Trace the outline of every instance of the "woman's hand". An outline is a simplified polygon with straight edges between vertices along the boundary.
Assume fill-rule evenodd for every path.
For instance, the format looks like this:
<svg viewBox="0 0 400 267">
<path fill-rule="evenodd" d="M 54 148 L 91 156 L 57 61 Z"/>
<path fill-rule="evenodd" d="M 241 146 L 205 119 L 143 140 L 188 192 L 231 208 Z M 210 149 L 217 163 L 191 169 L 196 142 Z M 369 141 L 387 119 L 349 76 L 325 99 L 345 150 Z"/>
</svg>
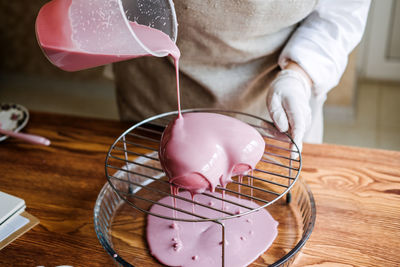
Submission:
<svg viewBox="0 0 400 267">
<path fill-rule="evenodd" d="M 311 122 L 311 110 L 309 105 L 309 101 L 311 96 L 311 89 L 312 81 L 300 66 L 293 62 L 290 62 L 284 70 L 282 70 L 271 84 L 267 96 L 267 104 L 268 110 L 273 121 L 276 126 L 281 132 L 289 132 L 301 152 L 303 138 L 306 131 L 310 126 Z M 292 157 L 297 157 L 297 153 L 292 153 Z"/>
</svg>

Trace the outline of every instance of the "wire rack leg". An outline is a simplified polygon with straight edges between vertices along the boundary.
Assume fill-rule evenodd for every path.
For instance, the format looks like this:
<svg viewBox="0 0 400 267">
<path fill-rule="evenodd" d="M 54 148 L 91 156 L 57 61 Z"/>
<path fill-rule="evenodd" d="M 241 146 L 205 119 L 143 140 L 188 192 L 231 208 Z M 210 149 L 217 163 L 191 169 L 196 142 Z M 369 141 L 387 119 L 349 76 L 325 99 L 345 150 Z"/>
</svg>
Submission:
<svg viewBox="0 0 400 267">
<path fill-rule="evenodd" d="M 126 165 L 125 164 L 127 171 L 129 171 L 128 158 L 126 142 L 126 138 L 124 134 L 123 139 L 123 143 L 125 154 L 124 152 L 125 157 Z M 131 182 L 131 177 L 129 172 L 127 172 L 129 184 L 128 192 L 129 194 L 133 193 L 133 185 L 131 184 L 132 180 Z"/>
<path fill-rule="evenodd" d="M 288 176 L 291 177 L 292 177 L 292 154 L 291 152 L 289 158 L 289 163 Z M 290 204 L 292 197 L 291 191 L 289 191 L 286 195 L 286 203 L 289 204 Z M 288 186 L 290 186 L 290 184 L 291 180 L 289 178 L 288 180 Z M 290 143 L 289 148 L 290 150 L 292 146 L 292 145 Z"/>
<path fill-rule="evenodd" d="M 290 204 L 292 195 L 291 192 L 292 191 L 289 191 L 286 196 L 286 203 L 289 204 Z M 289 177 L 291 177 L 292 171 L 291 167 L 288 171 L 289 173 Z M 292 161 L 290 158 L 289 166 L 292 167 Z M 288 179 L 288 186 L 290 186 L 290 179 Z"/>
<path fill-rule="evenodd" d="M 220 225 L 221 225 L 222 240 L 221 243 L 222 250 L 220 251 L 222 252 L 221 257 L 222 263 L 221 261 L 221 266 L 224 267 L 225 267 L 225 242 L 226 244 L 225 239 L 225 227 L 223 223 L 219 221 L 214 221 L 214 222 L 219 224 Z"/>
</svg>

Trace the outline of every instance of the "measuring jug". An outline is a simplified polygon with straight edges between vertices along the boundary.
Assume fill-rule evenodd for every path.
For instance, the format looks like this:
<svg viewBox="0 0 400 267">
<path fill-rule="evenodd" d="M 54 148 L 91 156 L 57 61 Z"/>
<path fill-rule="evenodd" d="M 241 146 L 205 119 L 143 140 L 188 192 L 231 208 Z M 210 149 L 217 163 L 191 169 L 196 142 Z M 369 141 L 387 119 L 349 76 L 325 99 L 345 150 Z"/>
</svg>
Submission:
<svg viewBox="0 0 400 267">
<path fill-rule="evenodd" d="M 172 0 L 52 0 L 41 8 L 36 20 L 36 34 L 39 45 L 51 63 L 66 71 L 75 71 L 142 56 L 150 55 L 162 57 L 172 53 L 170 47 L 174 45 L 177 35 L 177 23 L 175 11 Z"/>
</svg>

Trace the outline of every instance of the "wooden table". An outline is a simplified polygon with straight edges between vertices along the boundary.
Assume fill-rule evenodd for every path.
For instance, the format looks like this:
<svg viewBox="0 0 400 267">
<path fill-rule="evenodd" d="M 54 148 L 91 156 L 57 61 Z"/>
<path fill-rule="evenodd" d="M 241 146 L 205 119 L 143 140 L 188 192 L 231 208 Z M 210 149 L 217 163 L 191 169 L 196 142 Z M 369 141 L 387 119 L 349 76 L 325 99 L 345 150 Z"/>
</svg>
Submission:
<svg viewBox="0 0 400 267">
<path fill-rule="evenodd" d="M 93 207 L 99 191 L 106 181 L 104 173 L 104 159 L 110 145 L 117 136 L 131 125 L 119 122 L 33 112 L 30 121 L 24 132 L 47 136 L 52 142 L 50 148 L 28 144 L 12 138 L 0 143 L 0 190 L 25 199 L 27 206 L 27 211 L 40 219 L 40 224 L 18 239 L 0 252 L 0 266 L 53 266 L 62 265 L 85 266 L 111 266 L 113 262 L 100 245 L 93 228 Z M 331 145 L 309 145 L 304 145 L 302 176 L 312 189 L 317 207 L 317 219 L 314 231 L 296 261 L 295 266 L 400 266 L 400 152 L 377 150 Z"/>
</svg>

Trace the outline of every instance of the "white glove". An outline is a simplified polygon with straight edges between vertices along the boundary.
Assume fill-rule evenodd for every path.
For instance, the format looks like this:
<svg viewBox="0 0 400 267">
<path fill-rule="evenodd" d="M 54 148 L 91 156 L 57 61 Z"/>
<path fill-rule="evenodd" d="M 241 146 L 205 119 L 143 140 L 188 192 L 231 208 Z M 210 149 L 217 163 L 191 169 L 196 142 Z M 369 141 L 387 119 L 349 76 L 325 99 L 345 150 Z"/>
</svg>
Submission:
<svg viewBox="0 0 400 267">
<path fill-rule="evenodd" d="M 304 76 L 304 75 L 294 70 L 285 69 L 281 71 L 275 79 L 270 85 L 267 96 L 267 107 L 270 115 L 276 127 L 282 132 L 289 132 L 301 153 L 303 136 L 311 124 L 311 111 L 309 103 L 311 95 L 311 86 Z M 291 157 L 297 158 L 298 154 L 292 152 Z"/>
</svg>

